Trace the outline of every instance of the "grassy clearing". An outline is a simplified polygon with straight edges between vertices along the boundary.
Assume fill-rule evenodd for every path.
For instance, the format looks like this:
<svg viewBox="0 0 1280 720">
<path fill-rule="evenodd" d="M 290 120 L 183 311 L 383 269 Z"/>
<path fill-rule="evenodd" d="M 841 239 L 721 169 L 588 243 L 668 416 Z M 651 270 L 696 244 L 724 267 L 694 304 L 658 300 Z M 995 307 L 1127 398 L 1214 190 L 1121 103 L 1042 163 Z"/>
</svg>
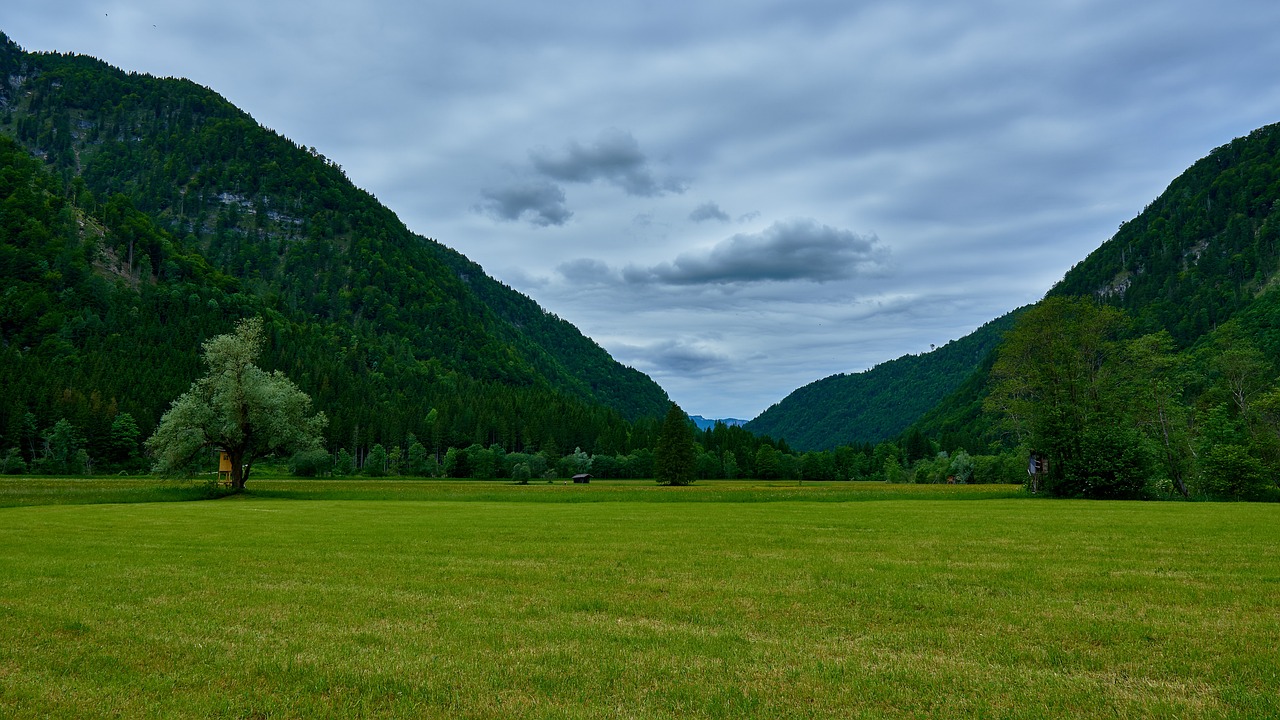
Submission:
<svg viewBox="0 0 1280 720">
<path fill-rule="evenodd" d="M 738 480 L 734 481 L 703 481 L 688 487 L 667 487 L 656 485 L 653 480 L 595 481 L 581 486 L 562 480 L 515 485 L 507 481 L 429 480 L 294 480 L 273 479 L 252 483 L 249 492 L 256 497 L 321 500 L 431 500 L 448 501 L 585 503 L 608 502 L 773 502 L 781 501 L 842 502 L 895 499 L 983 499 L 1025 497 L 1021 486 L 1001 485 L 887 485 L 883 483 L 856 482 L 800 483 L 793 481 Z"/>
<path fill-rule="evenodd" d="M 617 502 L 551 502 L 583 489 L 555 485 L 521 498 L 527 488 L 420 482 L 413 500 L 309 500 L 247 495 L 202 503 L 10 507 L 0 514 L 0 717 L 913 717 L 1278 716 L 1280 677 L 1280 509 L 1273 505 L 1050 502 L 999 498 L 968 503 L 926 498 L 853 502 L 643 502 L 646 486 L 592 484 L 590 491 L 616 492 Z M 262 483 L 261 492 L 303 497 L 325 491 L 306 483 Z M 718 490 L 749 493 L 768 486 L 744 484 Z M 464 503 L 429 496 L 480 493 Z"/>
<path fill-rule="evenodd" d="M 490 502 L 770 502 L 784 500 L 839 502 L 911 498 L 958 499 L 986 499 L 1025 496 L 1021 487 L 1006 485 L 971 486 L 917 485 L 886 485 L 882 483 L 810 483 L 758 481 L 704 481 L 691 487 L 673 488 L 657 486 L 653 481 L 596 481 L 588 485 L 576 485 L 560 480 L 520 486 L 507 481 L 444 480 L 411 478 L 310 480 L 255 476 L 247 485 L 247 494 L 254 497 L 304 500 L 416 500 Z M 108 478 L 0 478 L 0 508 L 13 506 L 190 501 L 225 497 L 229 491 L 207 480 L 169 480 L 150 477 Z"/>
</svg>

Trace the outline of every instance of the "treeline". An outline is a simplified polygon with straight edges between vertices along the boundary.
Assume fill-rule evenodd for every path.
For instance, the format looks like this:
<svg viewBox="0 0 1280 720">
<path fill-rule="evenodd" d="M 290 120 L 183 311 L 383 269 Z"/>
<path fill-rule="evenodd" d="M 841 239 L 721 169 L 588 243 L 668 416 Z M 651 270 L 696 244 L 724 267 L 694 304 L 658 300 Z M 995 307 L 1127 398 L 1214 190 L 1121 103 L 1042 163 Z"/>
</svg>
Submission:
<svg viewBox="0 0 1280 720">
<path fill-rule="evenodd" d="M 753 434 L 743 428 L 719 423 L 701 432 L 690 425 L 693 442 L 693 480 L 750 479 L 805 481 L 866 481 L 900 483 L 1020 483 L 1025 480 L 1026 452 L 1016 447 L 999 454 L 970 455 L 962 450 L 951 454 L 918 436 L 906 443 L 886 441 L 876 444 L 847 445 L 830 451 L 796 452 L 784 441 Z M 288 459 L 288 470 L 299 476 L 369 477 L 404 476 L 485 479 L 508 479 L 518 482 L 540 479 L 568 478 L 583 472 L 600 479 L 654 479 L 659 422 L 648 420 L 636 424 L 631 436 L 636 441 L 628 451 L 587 451 L 580 447 L 560 455 L 553 447 L 535 452 L 509 451 L 500 444 L 436 445 L 410 434 L 401 443 L 385 446 L 379 442 L 364 453 L 343 449 L 302 452 Z"/>
</svg>

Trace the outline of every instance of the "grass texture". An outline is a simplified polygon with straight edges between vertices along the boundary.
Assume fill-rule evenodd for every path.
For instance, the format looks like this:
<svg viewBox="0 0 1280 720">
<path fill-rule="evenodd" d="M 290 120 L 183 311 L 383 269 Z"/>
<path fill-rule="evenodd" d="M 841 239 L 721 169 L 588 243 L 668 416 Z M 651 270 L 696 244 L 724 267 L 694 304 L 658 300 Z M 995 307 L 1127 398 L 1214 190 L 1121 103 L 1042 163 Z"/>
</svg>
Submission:
<svg viewBox="0 0 1280 720">
<path fill-rule="evenodd" d="M 200 502 L 102 503 L 110 489 L 81 489 L 82 504 L 11 502 L 0 518 L 0 717 L 263 718 L 362 717 L 444 718 L 1280 717 L 1280 506 L 1258 504 L 1079 502 L 1004 497 L 1008 488 L 957 490 L 735 483 L 664 489 L 640 484 L 521 487 L 482 483 L 263 481 L 250 494 Z"/>
</svg>

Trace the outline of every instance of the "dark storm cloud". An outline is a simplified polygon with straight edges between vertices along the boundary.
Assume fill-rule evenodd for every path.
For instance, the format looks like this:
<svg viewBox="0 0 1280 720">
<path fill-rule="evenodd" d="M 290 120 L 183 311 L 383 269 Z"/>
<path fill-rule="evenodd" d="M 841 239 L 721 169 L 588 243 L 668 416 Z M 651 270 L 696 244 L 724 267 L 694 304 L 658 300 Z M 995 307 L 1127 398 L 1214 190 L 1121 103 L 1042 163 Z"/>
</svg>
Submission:
<svg viewBox="0 0 1280 720">
<path fill-rule="evenodd" d="M 663 341 L 649 346 L 626 348 L 628 356 L 638 365 L 652 372 L 674 373 L 684 375 L 698 375 L 716 371 L 729 363 L 729 359 L 724 353 L 708 347 L 700 342 L 680 339 Z"/>
<path fill-rule="evenodd" d="M 730 217 L 725 211 L 721 209 L 717 203 L 709 201 L 700 205 L 690 213 L 689 219 L 694 222 L 702 222 L 710 220 L 716 220 L 722 222 L 730 222 Z"/>
<path fill-rule="evenodd" d="M 808 218 L 775 223 L 761 233 L 735 235 L 705 252 L 682 254 L 673 261 L 647 267 L 629 266 L 621 272 L 628 282 L 640 284 L 656 283 L 672 285 L 735 284 L 796 281 L 823 282 L 848 279 L 864 271 L 882 267 L 888 252 L 874 235 L 866 236 L 820 224 Z"/>
<path fill-rule="evenodd" d="M 638 143 L 630 133 L 616 129 L 610 129 L 601 133 L 594 144 L 586 147 L 572 140 L 561 153 L 543 149 L 531 151 L 530 159 L 535 171 L 557 181 L 573 183 L 590 183 L 600 179 L 618 187 L 631 196 L 654 197 L 669 193 L 680 193 L 684 191 L 682 184 L 672 179 L 659 179 L 654 173 L 649 160 L 641 150 Z"/>
<path fill-rule="evenodd" d="M 480 212 L 497 220 L 514 222 L 523 218 L 538 226 L 563 225 L 573 214 L 567 207 L 563 189 L 554 183 L 543 179 L 515 180 L 503 186 L 486 188 L 481 191 L 483 201 L 475 208 Z"/>
</svg>

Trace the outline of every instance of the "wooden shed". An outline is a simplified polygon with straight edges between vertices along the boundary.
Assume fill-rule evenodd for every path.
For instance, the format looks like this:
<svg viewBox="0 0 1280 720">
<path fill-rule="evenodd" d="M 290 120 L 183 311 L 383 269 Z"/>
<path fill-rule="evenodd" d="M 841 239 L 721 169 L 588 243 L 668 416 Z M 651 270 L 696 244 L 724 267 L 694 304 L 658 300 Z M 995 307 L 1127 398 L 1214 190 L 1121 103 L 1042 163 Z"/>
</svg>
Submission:
<svg viewBox="0 0 1280 720">
<path fill-rule="evenodd" d="M 231 474 L 232 466 L 230 458 L 226 451 L 219 450 L 219 462 L 217 478 L 219 482 L 229 485 L 231 481 Z"/>
<path fill-rule="evenodd" d="M 588 474 L 577 474 L 571 477 L 574 483 L 578 483 L 585 484 L 590 482 L 592 475 Z"/>
</svg>

